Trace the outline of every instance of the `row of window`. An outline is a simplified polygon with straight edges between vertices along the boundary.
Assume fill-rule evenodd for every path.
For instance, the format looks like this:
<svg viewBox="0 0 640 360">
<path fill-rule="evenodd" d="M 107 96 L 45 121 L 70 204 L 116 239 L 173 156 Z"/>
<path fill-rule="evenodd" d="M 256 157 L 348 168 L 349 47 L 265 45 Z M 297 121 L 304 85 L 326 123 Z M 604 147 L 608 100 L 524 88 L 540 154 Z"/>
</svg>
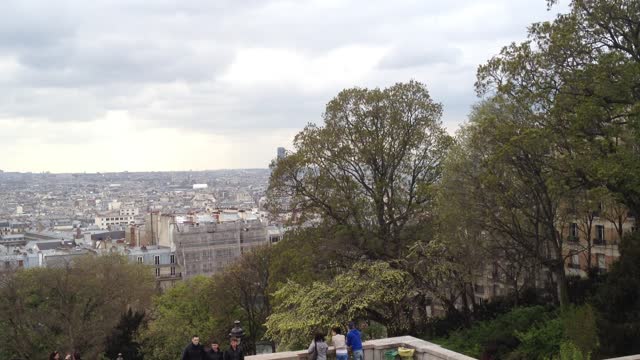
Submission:
<svg viewBox="0 0 640 360">
<path fill-rule="evenodd" d="M 597 266 L 600 269 L 606 269 L 606 259 L 605 254 L 596 254 L 596 258 Z M 580 258 L 579 254 L 573 254 L 571 258 L 571 262 L 570 267 L 579 269 L 580 267 Z"/>
<path fill-rule="evenodd" d="M 161 275 L 161 269 L 159 268 L 155 268 L 155 275 L 156 277 L 160 277 Z M 176 274 L 176 269 L 175 267 L 171 267 L 170 270 L 170 274 L 171 276 L 175 276 Z"/>
<path fill-rule="evenodd" d="M 104 218 L 103 217 L 102 222 L 113 221 L 126 221 L 133 220 L 133 218 L 131 217 L 127 217 L 126 219 L 122 217 L 117 217 L 113 218 Z"/>
<path fill-rule="evenodd" d="M 596 225 L 595 228 L 596 241 L 604 242 L 605 240 L 605 226 L 603 225 Z M 576 223 L 571 223 L 569 229 L 569 234 L 572 239 L 578 239 L 579 237 L 579 231 L 578 224 Z"/>
<path fill-rule="evenodd" d="M 161 256 L 157 255 L 155 256 L 154 257 L 154 264 L 156 265 L 160 265 L 160 257 Z M 144 257 L 142 256 L 138 256 L 137 259 L 137 263 L 143 264 L 144 262 Z M 170 257 L 170 264 L 174 264 L 176 263 L 174 254 L 171 254 Z"/>
</svg>

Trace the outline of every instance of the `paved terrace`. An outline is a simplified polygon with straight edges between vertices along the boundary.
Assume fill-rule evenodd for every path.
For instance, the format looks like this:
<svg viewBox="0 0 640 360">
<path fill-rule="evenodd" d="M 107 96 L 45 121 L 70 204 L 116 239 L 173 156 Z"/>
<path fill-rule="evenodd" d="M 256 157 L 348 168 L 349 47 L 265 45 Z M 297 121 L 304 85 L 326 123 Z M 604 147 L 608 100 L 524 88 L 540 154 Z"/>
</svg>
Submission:
<svg viewBox="0 0 640 360">
<path fill-rule="evenodd" d="M 411 348 L 415 349 L 414 360 L 475 360 L 475 359 L 465 355 L 448 350 L 436 344 L 410 336 L 404 336 L 400 337 L 388 338 L 367 341 L 363 343 L 364 355 L 364 360 L 385 360 L 384 352 L 401 347 Z M 245 357 L 245 360 L 308 360 L 308 354 L 305 349 L 300 351 L 294 351 L 280 352 L 269 354 L 264 354 L 249 356 Z M 607 360 L 640 360 L 640 355 L 633 355 Z M 334 347 L 329 347 L 328 355 L 335 359 L 335 351 Z"/>
</svg>

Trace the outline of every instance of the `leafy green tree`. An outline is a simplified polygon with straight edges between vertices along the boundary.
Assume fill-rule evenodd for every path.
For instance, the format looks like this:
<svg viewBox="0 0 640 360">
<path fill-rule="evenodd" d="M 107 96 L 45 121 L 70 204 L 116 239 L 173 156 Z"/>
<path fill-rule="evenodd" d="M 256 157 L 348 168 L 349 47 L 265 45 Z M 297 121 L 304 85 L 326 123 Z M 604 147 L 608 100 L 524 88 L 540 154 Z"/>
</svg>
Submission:
<svg viewBox="0 0 640 360">
<path fill-rule="evenodd" d="M 138 360 L 142 360 L 143 358 L 140 349 L 140 345 L 136 340 L 137 335 L 142 326 L 145 319 L 145 312 L 140 310 L 140 312 L 129 309 L 126 313 L 122 315 L 119 323 L 112 331 L 106 341 L 105 350 L 105 355 L 110 359 L 115 359 L 119 353 L 122 353 L 125 359 Z"/>
<path fill-rule="evenodd" d="M 330 327 L 337 323 L 345 325 L 349 320 L 370 319 L 385 325 L 390 335 L 406 334 L 414 314 L 410 306 L 411 302 L 402 302 L 412 296 L 413 289 L 410 276 L 404 271 L 392 268 L 388 263 L 379 261 L 356 263 L 350 270 L 339 275 L 329 282 L 317 281 L 305 286 L 292 282 L 287 283 L 275 293 L 275 308 L 266 323 L 268 337 L 277 342 L 279 350 L 301 348 L 305 346 L 315 331 L 329 331 Z"/>
<path fill-rule="evenodd" d="M 427 213 L 432 199 L 431 187 L 440 177 L 440 165 L 450 141 L 440 121 L 442 106 L 433 101 L 424 85 L 413 81 L 407 83 L 400 83 L 385 89 L 366 89 L 356 88 L 344 90 L 327 104 L 323 126 L 310 124 L 294 138 L 295 151 L 274 163 L 269 189 L 271 199 L 292 198 L 288 209 L 295 213 L 300 223 L 318 216 L 325 222 L 338 227 L 345 235 L 346 242 L 342 253 L 363 252 L 373 259 L 398 259 L 415 240 L 415 233 L 408 230 L 419 216 Z M 277 201 L 272 211 L 277 212 L 280 205 Z"/>
<path fill-rule="evenodd" d="M 56 349 L 60 351 L 77 351 L 90 358 L 95 358 L 104 351 L 105 341 L 124 313 L 129 309 L 144 309 L 149 305 L 152 295 L 155 291 L 155 282 L 149 269 L 137 264 L 130 264 L 126 258 L 116 255 L 94 257 L 90 256 L 79 258 L 61 268 L 38 268 L 18 271 L 6 280 L 0 288 L 0 328 L 9 329 L 2 337 L 0 347 L 15 357 L 23 359 L 39 359 L 43 354 Z"/>
<path fill-rule="evenodd" d="M 460 212 L 467 212 L 467 217 L 474 217 L 467 222 L 472 226 L 466 234 L 476 234 L 469 240 L 476 241 L 475 245 L 486 249 L 490 253 L 498 254 L 497 261 L 504 261 L 507 266 L 505 273 L 510 275 L 514 289 L 518 289 L 518 276 L 527 272 L 534 275 L 539 273 L 539 267 L 546 267 L 554 276 L 557 301 L 564 306 L 568 302 L 564 265 L 566 256 L 563 252 L 563 235 L 561 231 L 570 217 L 561 209 L 567 200 L 567 191 L 562 174 L 556 171 L 556 158 L 551 149 L 556 135 L 547 128 L 535 125 L 529 111 L 503 98 L 496 97 L 481 104 L 474 109 L 469 123 L 460 133 L 458 145 L 453 149 L 445 171 L 443 182 L 444 197 L 453 200 Z"/>
<path fill-rule="evenodd" d="M 593 305 L 598 314 L 597 320 L 600 348 L 600 354 L 604 357 L 615 357 L 640 353 L 640 345 L 637 340 L 640 336 L 640 233 L 634 232 L 624 238 L 620 246 L 620 259 L 614 263 L 606 277 L 605 283 L 601 285 L 593 299 Z"/>
<path fill-rule="evenodd" d="M 213 287 L 213 279 L 199 276 L 179 283 L 174 287 L 154 299 L 154 305 L 150 315 L 150 320 L 146 329 L 141 332 L 140 337 L 144 357 L 161 360 L 172 360 L 180 357 L 181 352 L 191 339 L 191 335 L 198 334 L 204 343 L 207 338 L 213 334 L 216 327 L 222 325 L 217 323 L 213 313 L 217 308 L 217 304 L 210 295 Z"/>
<path fill-rule="evenodd" d="M 637 38 L 640 25 L 640 4 L 634 0 L 572 0 L 569 13 L 558 15 L 554 21 L 534 24 L 529 29 L 529 40 L 520 44 L 511 44 L 478 70 L 477 90 L 481 94 L 498 94 L 506 97 L 538 116 L 531 119 L 559 135 L 552 150 L 565 162 L 557 168 L 565 170 L 570 181 L 590 188 L 604 186 L 619 197 L 623 203 L 637 214 L 640 207 L 640 161 L 638 148 L 640 117 L 640 93 L 637 89 L 640 82 L 640 43 Z"/>
<path fill-rule="evenodd" d="M 232 264 L 222 272 L 214 277 L 213 292 L 211 296 L 216 306 L 214 315 L 222 321 L 217 321 L 224 326 L 217 329 L 217 338 L 226 338 L 232 322 L 228 315 L 235 314 L 242 323 L 245 334 L 242 340 L 244 351 L 249 354 L 256 354 L 256 342 L 261 340 L 266 330 L 264 326 L 268 316 L 271 312 L 271 303 L 268 291 L 271 277 L 271 262 L 273 250 L 270 246 L 265 246 L 254 249 Z"/>
<path fill-rule="evenodd" d="M 311 227 L 294 228 L 286 232 L 282 240 L 273 246 L 269 266 L 270 278 L 268 291 L 270 295 L 290 280 L 302 285 L 307 285 L 317 280 L 328 280 L 342 271 L 349 268 L 352 261 L 358 260 L 359 258 L 350 259 L 346 251 L 340 256 L 335 256 L 334 253 L 340 253 L 344 248 L 339 232 L 328 226 L 319 225 Z"/>
</svg>

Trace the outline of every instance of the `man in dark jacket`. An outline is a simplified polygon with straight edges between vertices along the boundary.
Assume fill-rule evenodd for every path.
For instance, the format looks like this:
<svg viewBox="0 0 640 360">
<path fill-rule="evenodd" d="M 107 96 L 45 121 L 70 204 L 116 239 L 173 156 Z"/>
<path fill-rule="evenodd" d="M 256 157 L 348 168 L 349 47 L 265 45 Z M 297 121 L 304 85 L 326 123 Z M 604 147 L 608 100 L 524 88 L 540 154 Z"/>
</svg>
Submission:
<svg viewBox="0 0 640 360">
<path fill-rule="evenodd" d="M 206 353 L 206 359 L 209 360 L 223 360 L 224 356 L 224 352 L 221 351 L 218 341 L 214 340 L 213 339 L 211 343 L 211 347 Z"/>
<path fill-rule="evenodd" d="M 191 342 L 184 350 L 182 356 L 182 360 L 205 360 L 205 354 L 204 347 L 200 344 L 198 335 L 193 335 Z"/>
<path fill-rule="evenodd" d="M 236 337 L 232 337 L 230 341 L 230 347 L 224 354 L 224 360 L 244 360 L 244 355 L 240 346 L 239 345 L 239 341 Z"/>
</svg>

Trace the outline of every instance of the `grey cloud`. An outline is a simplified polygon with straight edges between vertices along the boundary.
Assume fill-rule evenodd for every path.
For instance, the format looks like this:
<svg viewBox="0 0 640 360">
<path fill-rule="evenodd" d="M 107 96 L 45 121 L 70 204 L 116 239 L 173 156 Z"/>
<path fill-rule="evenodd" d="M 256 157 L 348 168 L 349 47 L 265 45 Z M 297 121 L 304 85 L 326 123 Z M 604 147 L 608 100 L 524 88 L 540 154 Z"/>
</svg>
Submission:
<svg viewBox="0 0 640 360">
<path fill-rule="evenodd" d="M 438 33 L 437 18 L 454 15 L 463 7 L 476 3 L 472 0 L 444 2 L 413 0 L 389 2 L 385 0 L 344 2 L 298 1 L 225 0 L 221 1 L 187 0 L 113 0 L 46 2 L 15 0 L 0 4 L 0 61 L 3 56 L 15 57 L 21 66 L 14 74 L 0 74 L 0 91 L 7 95 L 0 98 L 0 117 L 44 117 L 52 121 L 92 120 L 111 110 L 125 110 L 138 117 L 150 120 L 157 127 L 185 127 L 210 132 L 241 131 L 248 128 L 268 129 L 301 127 L 309 121 L 320 122 L 324 106 L 340 89 L 332 88 L 302 93 L 297 89 L 241 87 L 230 89 L 218 79 L 232 63 L 237 49 L 252 47 L 291 49 L 312 57 L 321 56 L 336 48 L 353 45 L 366 45 L 393 49 L 377 68 L 357 85 L 374 87 L 414 78 L 429 83 L 435 99 L 444 103 L 446 120 L 465 114 L 473 99 L 474 67 L 459 70 L 459 64 L 470 59 L 464 44 L 494 40 L 497 34 L 509 38 L 522 36 L 531 16 L 528 12 L 506 0 L 495 0 L 520 12 L 506 23 L 479 29 L 475 35 L 463 26 L 451 26 L 447 32 Z M 530 0 L 529 6 L 544 12 L 545 6 L 538 0 Z M 424 40 L 440 36 L 437 44 Z"/>
<path fill-rule="evenodd" d="M 379 65 L 383 69 L 389 69 L 408 68 L 435 64 L 439 63 L 456 64 L 462 55 L 462 51 L 456 48 L 441 46 L 430 46 L 425 44 L 426 48 L 417 46 L 413 47 L 405 47 L 393 50 L 386 56 L 382 60 Z"/>
</svg>

